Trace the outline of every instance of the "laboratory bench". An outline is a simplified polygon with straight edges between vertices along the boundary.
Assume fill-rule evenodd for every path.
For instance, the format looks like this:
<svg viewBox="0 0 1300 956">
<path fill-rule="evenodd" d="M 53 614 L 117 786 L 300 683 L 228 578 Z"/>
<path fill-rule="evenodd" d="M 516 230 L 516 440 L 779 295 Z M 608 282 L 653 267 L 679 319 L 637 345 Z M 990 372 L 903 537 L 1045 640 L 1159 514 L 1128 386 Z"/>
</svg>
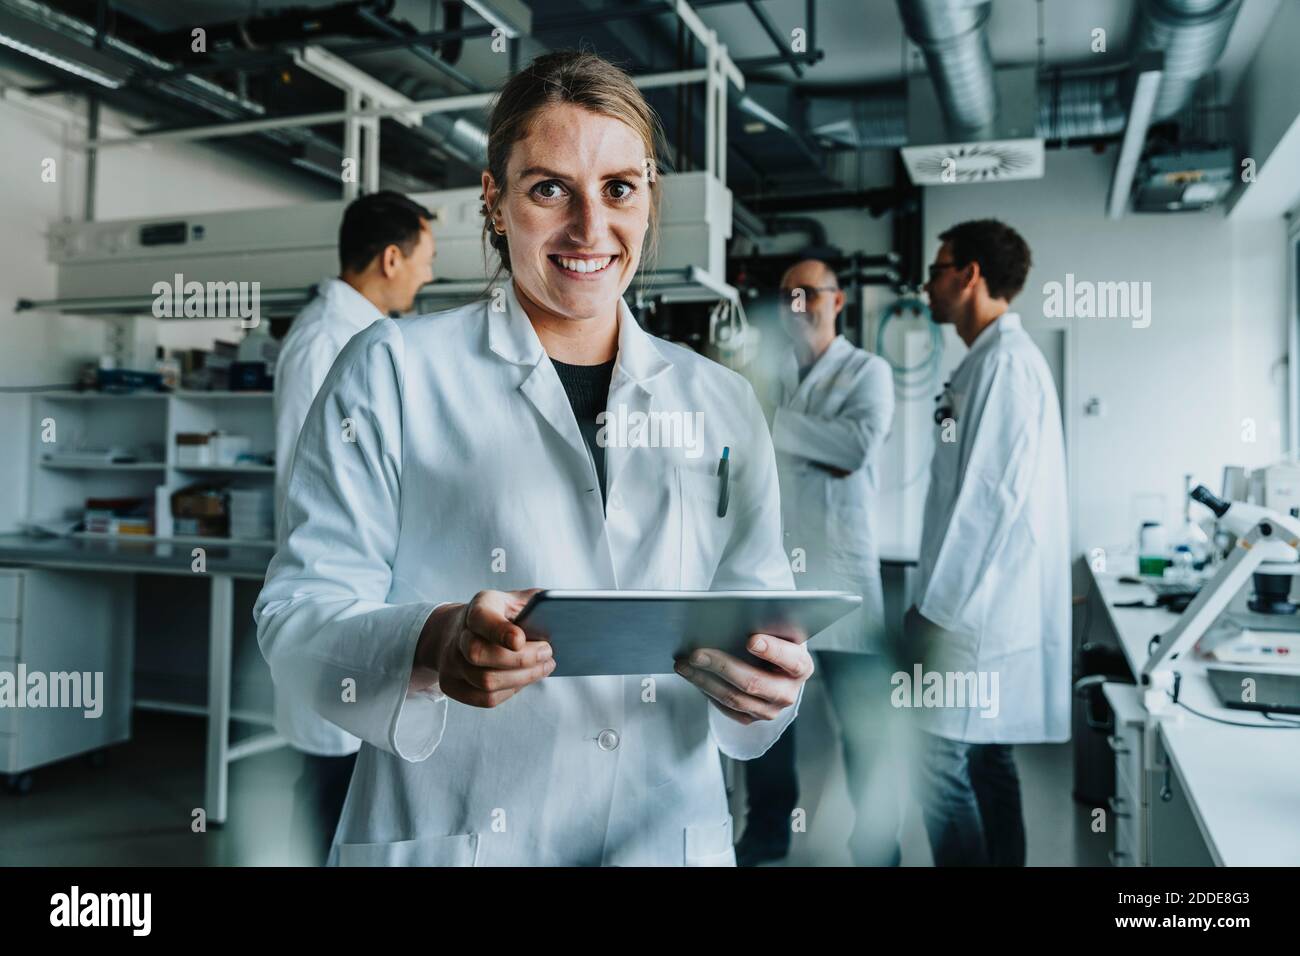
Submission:
<svg viewBox="0 0 1300 956">
<path fill-rule="evenodd" d="M 35 767 L 128 740 L 132 695 L 134 592 L 130 578 L 136 574 L 206 577 L 209 581 L 207 729 L 204 807 L 209 823 L 226 822 L 229 766 L 236 760 L 280 746 L 285 742 L 275 733 L 259 733 L 233 744 L 230 738 L 235 579 L 262 581 L 275 549 L 270 545 L 234 542 L 202 545 L 167 541 L 0 534 L 0 669 L 50 672 L 103 672 L 106 710 L 98 720 L 86 721 L 79 712 L 51 708 L 0 713 L 0 772 L 21 780 Z"/>
<path fill-rule="evenodd" d="M 1205 676 L 1206 664 L 1187 653 L 1175 665 L 1181 676 L 1178 705 L 1156 720 L 1148 720 L 1140 685 L 1109 682 L 1102 688 L 1114 714 L 1114 731 L 1108 739 L 1116 760 L 1116 792 L 1110 806 L 1117 841 L 1111 860 L 1118 865 L 1300 866 L 1300 728 L 1288 728 L 1255 712 L 1223 708 Z M 1179 615 L 1163 608 L 1115 607 L 1116 603 L 1153 602 L 1153 591 L 1144 584 L 1121 583 L 1122 571 L 1091 569 L 1090 626 L 1108 629 L 1120 647 L 1133 675 L 1140 675 L 1149 655 L 1152 638 L 1172 628 Z"/>
</svg>

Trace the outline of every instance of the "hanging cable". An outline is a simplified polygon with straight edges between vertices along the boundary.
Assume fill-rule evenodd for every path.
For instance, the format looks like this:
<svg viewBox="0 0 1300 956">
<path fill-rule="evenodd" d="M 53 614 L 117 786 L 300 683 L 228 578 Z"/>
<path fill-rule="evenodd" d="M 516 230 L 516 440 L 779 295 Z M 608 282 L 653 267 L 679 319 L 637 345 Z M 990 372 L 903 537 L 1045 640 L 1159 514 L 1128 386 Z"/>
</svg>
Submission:
<svg viewBox="0 0 1300 956">
<path fill-rule="evenodd" d="M 874 351 L 887 361 L 893 371 L 896 395 L 905 400 L 919 399 L 933 393 L 938 384 L 939 370 L 944 348 L 942 333 L 932 320 L 928 305 L 921 298 L 899 298 L 882 312 L 878 325 Z M 922 360 L 910 365 L 892 355 L 887 347 L 886 332 L 890 322 L 900 318 L 905 319 L 924 318 L 930 340 L 928 352 Z"/>
</svg>

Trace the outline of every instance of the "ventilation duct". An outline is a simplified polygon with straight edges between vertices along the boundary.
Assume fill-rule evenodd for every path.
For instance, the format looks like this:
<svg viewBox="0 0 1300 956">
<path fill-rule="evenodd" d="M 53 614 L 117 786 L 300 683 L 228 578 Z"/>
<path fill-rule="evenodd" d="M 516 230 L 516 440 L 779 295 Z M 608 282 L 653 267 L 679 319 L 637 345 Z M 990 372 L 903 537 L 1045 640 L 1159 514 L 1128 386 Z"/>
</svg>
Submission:
<svg viewBox="0 0 1300 956">
<path fill-rule="evenodd" d="M 1047 141 L 1081 140 L 1116 137 L 1123 132 L 1126 117 L 1122 94 L 1123 72 L 1119 70 L 1109 75 L 1054 76 L 1043 79 L 1038 84 L 1035 135 Z M 862 149 L 892 149 L 908 145 L 907 96 L 902 90 L 883 88 L 876 90 L 864 90 L 853 96 L 811 97 L 807 106 L 810 136 L 826 145 Z"/>
<path fill-rule="evenodd" d="M 986 26 L 991 8 L 991 0 L 898 0 L 899 11 L 908 37 L 921 49 L 940 104 L 952 133 L 961 137 L 991 129 L 997 115 L 998 103 L 993 64 L 988 41 Z"/>
<path fill-rule="evenodd" d="M 480 126 L 466 119 L 452 117 L 444 113 L 427 113 L 421 117 L 422 126 L 437 139 L 439 147 L 462 162 L 476 169 L 483 169 L 487 163 L 487 134 Z M 415 101 L 447 95 L 445 90 L 413 76 L 406 75 L 390 81 L 391 87 Z"/>
<path fill-rule="evenodd" d="M 1163 76 L 1157 95 L 1153 117 L 1155 121 L 1168 119 L 1185 109 L 1192 102 L 1198 82 L 1212 70 L 1224 50 L 1241 4 L 1241 0 L 1140 0 L 1137 28 L 1137 48 L 1140 52 L 1159 51 L 1164 54 Z"/>
</svg>

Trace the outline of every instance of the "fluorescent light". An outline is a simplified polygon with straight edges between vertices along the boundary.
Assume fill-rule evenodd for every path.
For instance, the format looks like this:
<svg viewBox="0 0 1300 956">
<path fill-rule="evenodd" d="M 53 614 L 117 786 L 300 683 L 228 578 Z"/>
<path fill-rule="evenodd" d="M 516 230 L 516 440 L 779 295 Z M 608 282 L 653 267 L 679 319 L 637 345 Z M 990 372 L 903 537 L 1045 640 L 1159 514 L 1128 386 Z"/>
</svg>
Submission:
<svg viewBox="0 0 1300 956">
<path fill-rule="evenodd" d="M 0 33 L 0 45 L 17 51 L 76 76 L 89 80 L 109 89 L 119 89 L 123 82 L 99 71 L 33 46 L 5 33 Z"/>
<path fill-rule="evenodd" d="M 1163 76 L 1163 70 L 1147 70 L 1138 75 L 1124 135 L 1115 171 L 1113 175 L 1108 203 L 1108 216 L 1113 219 L 1121 218 L 1128 207 L 1133 182 L 1154 111 L 1158 92 Z"/>
<path fill-rule="evenodd" d="M 781 131 L 787 133 L 791 132 L 789 126 L 774 114 L 757 102 L 752 97 L 745 95 L 738 103 L 739 108 L 753 116 L 762 123 L 776 128 Z"/>
</svg>

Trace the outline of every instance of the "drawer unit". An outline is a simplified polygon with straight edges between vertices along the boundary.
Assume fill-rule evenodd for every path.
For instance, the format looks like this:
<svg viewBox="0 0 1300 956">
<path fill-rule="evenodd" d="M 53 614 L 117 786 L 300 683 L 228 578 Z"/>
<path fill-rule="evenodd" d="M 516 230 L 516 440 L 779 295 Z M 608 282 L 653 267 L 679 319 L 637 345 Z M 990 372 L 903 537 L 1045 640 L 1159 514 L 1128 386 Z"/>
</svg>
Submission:
<svg viewBox="0 0 1300 956">
<path fill-rule="evenodd" d="M 35 675 L 44 683 L 46 692 L 42 706 L 0 707 L 0 773 L 15 774 L 129 739 L 133 666 L 133 588 L 123 586 L 123 578 L 111 574 L 24 568 L 0 570 L 0 671 L 6 672 L 18 693 L 26 694 Z M 26 686 L 16 687 L 20 668 L 27 677 Z"/>
<path fill-rule="evenodd" d="M 1131 684 L 1106 683 L 1102 689 L 1114 715 L 1114 730 L 1108 741 L 1114 754 L 1116 770 L 1116 791 L 1110 802 L 1108 813 L 1115 839 L 1110 861 L 1117 866 L 1148 866 L 1149 803 L 1146 771 L 1144 765 L 1145 713 L 1138 688 Z"/>
</svg>

